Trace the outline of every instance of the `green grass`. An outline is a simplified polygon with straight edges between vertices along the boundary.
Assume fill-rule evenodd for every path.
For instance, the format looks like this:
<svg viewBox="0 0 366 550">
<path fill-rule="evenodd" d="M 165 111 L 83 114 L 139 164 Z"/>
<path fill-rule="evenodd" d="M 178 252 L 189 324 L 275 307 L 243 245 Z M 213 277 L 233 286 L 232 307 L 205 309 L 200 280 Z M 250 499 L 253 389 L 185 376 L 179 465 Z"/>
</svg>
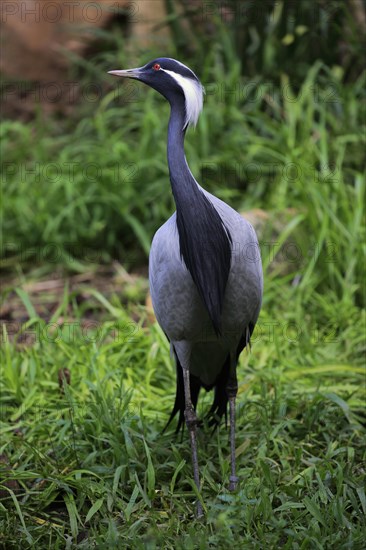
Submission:
<svg viewBox="0 0 366 550">
<path fill-rule="evenodd" d="M 3 240 L 1 249 L 7 266 L 28 259 L 65 265 L 70 269 L 81 268 L 74 259 L 85 259 L 90 249 L 96 250 L 101 262 L 117 257 L 131 264 L 131 249 L 140 261 L 146 256 L 153 233 L 173 210 L 166 159 L 166 133 L 169 109 L 165 101 L 155 92 L 143 86 L 121 87 L 120 97 L 116 98 L 117 81 L 108 79 L 111 89 L 97 105 L 88 105 L 92 112 L 78 120 L 76 111 L 68 122 L 53 121 L 53 132 L 41 122 L 26 125 L 12 121 L 3 122 L 2 133 L 3 180 L 7 182 L 3 203 Z M 337 247 L 336 254 L 347 254 L 353 259 L 349 268 L 350 286 L 362 252 L 360 247 L 350 248 L 350 242 L 361 227 L 361 202 L 364 195 L 364 153 L 365 73 L 353 84 L 341 84 L 342 70 L 331 70 L 319 63 L 313 66 L 296 96 L 291 90 L 291 83 L 284 74 L 280 89 L 260 78 L 249 81 L 240 77 L 240 63 L 235 61 L 223 80 L 220 61 L 213 54 L 207 58 L 201 77 L 207 88 L 205 106 L 197 130 L 189 132 L 186 147 L 187 158 L 196 177 L 204 186 L 239 209 L 262 206 L 280 210 L 289 205 L 307 211 L 304 232 L 313 234 L 313 246 L 319 244 L 321 253 L 325 238 Z M 97 81 L 104 82 L 106 69 L 117 63 L 107 58 L 98 66 Z M 324 223 L 322 242 L 316 243 L 319 223 Z M 348 204 L 358 205 L 355 217 Z M 347 228 L 352 216 L 351 238 Z M 343 238 L 338 242 L 339 231 Z"/>
<path fill-rule="evenodd" d="M 160 435 L 174 399 L 174 374 L 165 337 L 157 326 L 136 325 L 131 338 L 125 324 L 131 322 L 124 312 L 114 307 L 116 320 L 103 322 L 95 333 L 88 331 L 88 339 L 76 329 L 72 339 L 67 330 L 52 337 L 45 329 L 45 323 L 34 320 L 33 330 L 38 330 L 38 343 L 18 350 L 10 343 L 4 344 L 2 363 L 2 453 L 8 457 L 11 466 L 3 474 L 5 480 L 17 480 L 18 486 L 6 489 L 2 501 L 2 543 L 8 548 L 26 547 L 59 548 L 122 547 L 141 548 L 188 548 L 227 547 L 227 543 L 252 548 L 361 548 L 364 534 L 366 497 L 364 488 L 365 432 L 361 425 L 365 395 L 363 366 L 347 348 L 347 340 L 355 341 L 355 327 L 335 338 L 326 334 L 310 344 L 311 330 L 294 341 L 294 334 L 284 337 L 284 320 L 267 306 L 260 321 L 262 337 L 257 337 L 251 354 L 244 354 L 239 367 L 237 450 L 240 487 L 236 495 L 228 493 L 228 433 L 223 425 L 213 437 L 208 429 L 199 431 L 199 451 L 202 479 L 202 493 L 207 515 L 202 522 L 194 520 L 192 477 L 188 440 L 169 433 Z M 61 393 L 58 380 L 58 369 L 67 367 L 71 373 L 71 382 Z M 264 330 L 269 319 L 280 322 L 273 333 Z M 203 395 L 200 414 L 208 408 L 210 396 Z M 286 283 L 277 284 L 277 292 L 286 292 Z"/>
<path fill-rule="evenodd" d="M 116 258 L 128 267 L 144 264 L 153 232 L 173 211 L 165 155 L 167 107 L 154 92 L 142 87 L 128 104 L 116 98 L 111 84 L 105 84 L 105 96 L 92 111 L 84 105 L 71 121 L 51 120 L 52 131 L 45 130 L 40 119 L 31 125 L 7 120 L 2 126 L 4 169 L 5 176 L 3 266 L 16 272 L 5 288 L 4 298 L 14 299 L 15 290 L 25 309 L 21 329 L 35 341 L 31 346 L 12 336 L 14 318 L 3 324 L 0 381 L 1 429 L 0 448 L 2 475 L 0 544 L 5 548 L 214 548 L 363 549 L 366 508 L 365 483 L 365 298 L 363 281 L 364 243 L 364 74 L 351 84 L 343 83 L 341 68 L 314 64 L 295 97 L 289 78 L 283 74 L 281 88 L 258 78 L 253 83 L 240 77 L 240 63 L 233 60 L 223 82 L 221 53 L 211 50 L 201 73 L 207 92 L 204 113 L 195 132 L 188 132 L 186 153 L 197 179 L 208 189 L 240 209 L 258 206 L 275 213 L 260 234 L 265 275 L 264 303 L 250 353 L 243 353 L 238 370 L 237 450 L 240 487 L 236 494 L 228 493 L 228 433 L 223 424 L 213 436 L 208 428 L 199 430 L 199 451 L 205 519 L 197 522 L 193 516 L 195 497 L 188 440 L 162 431 L 174 401 L 175 376 L 166 339 L 158 326 L 151 323 L 140 296 L 142 287 L 106 296 L 92 287 L 84 301 L 67 284 L 53 311 L 42 319 L 23 284 L 47 275 L 57 267 L 67 276 L 74 271 L 84 272 Z M 116 61 L 104 56 L 92 68 L 98 79 L 106 69 L 115 68 Z M 224 94 L 238 82 L 250 95 Z M 198 407 L 203 417 L 212 396 L 204 394 Z M 59 384 L 59 373 L 66 368 L 71 374 L 70 384 Z M 85 319 L 94 321 L 94 328 L 85 329 Z M 120 66 L 127 65 L 121 53 Z"/>
</svg>

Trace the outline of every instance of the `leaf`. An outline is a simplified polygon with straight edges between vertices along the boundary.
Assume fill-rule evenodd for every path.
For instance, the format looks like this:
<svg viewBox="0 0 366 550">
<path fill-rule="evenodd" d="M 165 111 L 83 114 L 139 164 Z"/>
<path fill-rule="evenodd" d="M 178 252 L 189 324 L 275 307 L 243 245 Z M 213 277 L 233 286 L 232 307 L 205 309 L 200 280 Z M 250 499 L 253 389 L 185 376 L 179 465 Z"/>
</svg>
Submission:
<svg viewBox="0 0 366 550">
<path fill-rule="evenodd" d="M 303 499 L 303 501 L 306 507 L 313 517 L 320 523 L 325 527 L 326 527 L 326 523 L 323 518 L 320 511 L 319 507 L 316 505 L 314 501 L 307 496 Z"/>
<path fill-rule="evenodd" d="M 127 453 L 130 458 L 135 459 L 137 455 L 137 453 L 130 436 L 129 431 L 127 427 L 123 426 L 122 429 L 124 436 L 126 448 Z"/>
<path fill-rule="evenodd" d="M 25 532 L 28 543 L 31 544 L 33 543 L 33 539 L 31 535 L 27 529 L 23 515 L 18 501 L 14 493 L 11 489 L 4 485 L 1 485 L 1 487 L 9 492 L 11 497 L 13 501 L 19 517 L 24 531 Z"/>
<path fill-rule="evenodd" d="M 144 227 L 139 220 L 135 217 L 129 214 L 125 213 L 124 216 L 129 224 L 132 228 L 136 235 L 142 247 L 148 256 L 150 249 L 150 238 Z"/>
<path fill-rule="evenodd" d="M 132 511 L 136 501 L 136 499 L 139 493 L 139 489 L 138 485 L 135 485 L 134 489 L 129 502 L 126 507 L 124 511 L 127 521 L 129 521 Z"/>
<path fill-rule="evenodd" d="M 148 495 L 151 500 L 154 497 L 155 491 L 155 472 L 153 464 L 151 458 L 150 452 L 145 440 L 144 441 L 145 450 L 147 457 L 148 462 L 147 473 L 147 481 Z"/>
<path fill-rule="evenodd" d="M 295 502 L 285 502 L 285 503 L 274 509 L 274 511 L 284 511 L 294 509 L 301 509 L 305 508 L 305 505 L 301 503 Z"/>
<path fill-rule="evenodd" d="M 141 495 L 145 503 L 148 507 L 151 507 L 151 502 L 146 492 L 142 486 L 138 477 L 137 473 L 135 471 L 135 476 L 134 476 L 138 487 Z"/>
<path fill-rule="evenodd" d="M 342 410 L 348 421 L 351 423 L 351 412 L 349 407 L 347 403 L 341 398 L 337 395 L 333 393 L 326 393 L 328 394 L 323 394 L 324 396 L 339 406 Z"/>
<path fill-rule="evenodd" d="M 187 462 L 183 459 L 178 465 L 174 473 L 171 481 L 170 488 L 171 493 L 173 493 L 175 485 L 176 479 L 179 473 L 185 465 L 186 463 Z"/>
<path fill-rule="evenodd" d="M 65 494 L 64 497 L 64 501 L 69 515 L 71 532 L 74 539 L 76 541 L 78 533 L 78 516 L 76 507 L 75 502 L 73 496 L 69 494 Z"/>
<path fill-rule="evenodd" d="M 114 475 L 113 482 L 112 490 L 113 496 L 115 496 L 117 492 L 119 482 L 121 474 L 125 467 L 125 465 L 121 465 L 117 467 L 117 468 Z"/>
<path fill-rule="evenodd" d="M 317 375 L 317 374 L 329 372 L 335 375 L 343 376 L 347 373 L 353 373 L 364 374 L 365 371 L 363 367 L 359 367 L 345 364 L 344 365 L 334 364 L 327 365 L 316 366 L 318 365 L 302 367 L 298 365 L 292 365 L 294 370 L 286 372 L 286 377 L 290 379 L 303 378 L 301 377 L 308 376 Z"/>
<path fill-rule="evenodd" d="M 98 300 L 114 317 L 118 319 L 122 317 L 122 312 L 118 309 L 113 306 L 99 291 L 93 289 L 89 289 L 88 292 Z"/>
<path fill-rule="evenodd" d="M 355 489 L 359 497 L 362 507 L 364 513 L 366 516 L 366 500 L 365 491 L 363 487 L 359 487 Z"/>
<path fill-rule="evenodd" d="M 26 309 L 30 319 L 38 318 L 38 316 L 33 306 L 27 293 L 21 288 L 16 288 L 15 290 L 19 297 L 22 301 Z"/>
<path fill-rule="evenodd" d="M 251 440 L 250 438 L 246 438 L 243 443 L 236 449 L 235 453 L 235 457 L 238 458 L 242 453 L 246 451 L 246 449 L 250 446 L 251 442 Z"/>
<path fill-rule="evenodd" d="M 104 498 L 99 498 L 92 506 L 88 512 L 86 518 L 85 517 L 85 522 L 91 521 L 90 520 L 101 507 L 102 506 L 104 502 Z"/>
<path fill-rule="evenodd" d="M 260 462 L 264 477 L 268 483 L 271 488 L 274 488 L 274 483 L 272 478 L 271 473 L 269 466 L 266 461 L 261 459 Z"/>
</svg>

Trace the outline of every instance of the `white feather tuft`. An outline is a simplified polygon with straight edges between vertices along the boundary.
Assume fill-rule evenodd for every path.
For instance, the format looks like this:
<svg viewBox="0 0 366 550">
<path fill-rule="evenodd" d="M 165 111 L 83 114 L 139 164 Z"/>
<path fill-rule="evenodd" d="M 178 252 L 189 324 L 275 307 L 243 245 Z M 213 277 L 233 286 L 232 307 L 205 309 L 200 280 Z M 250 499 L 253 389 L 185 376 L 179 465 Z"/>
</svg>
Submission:
<svg viewBox="0 0 366 550">
<path fill-rule="evenodd" d="M 185 129 L 189 125 L 196 125 L 198 119 L 203 107 L 203 100 L 204 88 L 201 83 L 193 79 L 181 75 L 173 71 L 165 69 L 161 69 L 170 75 L 177 82 L 184 92 L 185 98 L 185 104 L 186 116 L 184 126 Z"/>
</svg>

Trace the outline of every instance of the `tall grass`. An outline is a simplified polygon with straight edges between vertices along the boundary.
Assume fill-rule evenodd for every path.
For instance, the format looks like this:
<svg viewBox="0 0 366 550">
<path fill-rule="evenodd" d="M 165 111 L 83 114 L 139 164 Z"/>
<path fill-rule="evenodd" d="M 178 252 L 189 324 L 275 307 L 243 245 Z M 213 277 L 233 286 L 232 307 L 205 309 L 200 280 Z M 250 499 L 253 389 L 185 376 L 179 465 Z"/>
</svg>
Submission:
<svg viewBox="0 0 366 550">
<path fill-rule="evenodd" d="M 46 129 L 40 118 L 30 125 L 7 120 L 2 126 L 4 237 L 2 263 L 19 274 L 7 291 L 16 291 L 28 314 L 21 331 L 31 334 L 34 344 L 26 347 L 11 331 L 12 323 L 3 323 L 0 380 L 1 544 L 6 548 L 228 548 L 361 548 L 364 543 L 366 504 L 364 485 L 365 438 L 364 303 L 363 275 L 364 245 L 364 74 L 352 84 L 344 83 L 341 69 L 315 62 L 299 87 L 284 73 L 278 85 L 260 75 L 250 80 L 241 76 L 241 64 L 235 57 L 226 72 L 222 51 L 211 49 L 200 72 L 206 88 L 205 107 L 196 131 L 187 134 L 186 154 L 194 173 L 203 186 L 243 211 L 258 206 L 272 213 L 260 234 L 265 277 L 264 303 L 250 354 L 242 354 L 238 370 L 239 385 L 237 450 L 240 490 L 228 495 L 228 438 L 224 425 L 214 434 L 200 429 L 200 462 L 202 469 L 202 490 L 207 520 L 198 523 L 192 516 L 194 495 L 188 440 L 161 433 L 174 399 L 174 373 L 165 336 L 141 305 L 89 289 L 86 303 L 66 287 L 50 317 L 42 320 L 21 282 L 27 280 L 29 268 L 41 264 L 44 274 L 61 264 L 66 273 L 91 267 L 88 262 L 110 262 L 114 257 L 130 268 L 145 262 L 153 232 L 173 211 L 166 161 L 167 104 L 150 89 L 120 85 L 120 96 L 115 95 L 115 84 L 105 78 L 103 96 L 96 106 L 84 103 L 70 120 L 52 119 Z M 105 70 L 117 67 L 110 53 L 102 55 L 90 69 L 100 83 Z M 212 396 L 203 394 L 198 413 L 203 417 Z M 97 322 L 86 332 L 83 322 L 88 311 Z M 119 66 L 127 66 L 121 49 Z"/>
<path fill-rule="evenodd" d="M 297 230 L 305 237 L 304 250 L 315 247 L 313 266 L 321 260 L 323 275 L 337 294 L 345 286 L 351 295 L 362 295 L 359 283 L 361 260 L 362 206 L 364 194 L 364 74 L 353 84 L 342 84 L 339 72 L 326 68 L 319 62 L 314 65 L 298 92 L 293 92 L 290 80 L 284 74 L 279 88 L 260 78 L 250 81 L 240 78 L 236 64 L 224 79 L 220 71 L 220 59 L 209 58 L 202 72 L 207 91 L 204 111 L 196 131 L 188 133 L 186 149 L 188 159 L 197 178 L 208 190 L 227 200 L 237 209 L 248 209 L 254 205 L 281 210 L 287 205 L 303 211 L 304 217 Z M 173 210 L 166 160 L 166 134 L 168 107 L 157 94 L 134 83 L 121 87 L 122 105 L 114 88 L 106 94 L 92 113 L 75 122 L 75 126 L 61 135 L 55 125 L 55 132 L 47 133 L 40 122 L 34 126 L 8 121 L 2 127 L 5 187 L 3 210 L 3 254 L 8 257 L 19 254 L 24 258 L 35 256 L 64 263 L 71 257 L 82 257 L 89 248 L 96 249 L 102 262 L 117 257 L 126 258 L 132 247 L 140 252 L 140 260 L 147 254 L 153 233 Z M 307 278 L 314 267 L 307 267 Z"/>
<path fill-rule="evenodd" d="M 1 450 L 2 462 L 1 539 L 6 548 L 24 547 L 59 548 L 120 547 L 143 548 L 226 547 L 228 541 L 250 547 L 362 547 L 365 507 L 363 464 L 365 456 L 363 420 L 364 370 L 347 342 L 357 342 L 357 329 L 351 326 L 339 335 L 320 330 L 309 322 L 310 316 L 289 293 L 288 285 L 280 280 L 276 287 L 273 282 L 267 290 L 264 308 L 254 339 L 252 354 L 243 354 L 239 367 L 237 455 L 241 485 L 237 495 L 227 494 L 229 438 L 223 425 L 213 437 L 208 428 L 200 431 L 200 460 L 202 471 L 202 492 L 207 514 L 207 522 L 195 522 L 192 517 L 194 494 L 188 440 L 160 434 L 173 403 L 174 377 L 165 336 L 157 326 L 137 325 L 132 337 L 123 329 L 130 320 L 124 311 L 104 301 L 110 320 L 100 324 L 94 335 L 89 330 L 87 339 L 78 324 L 71 339 L 65 325 L 53 338 L 44 322 L 34 317 L 28 328 L 39 335 L 34 346 L 18 349 L 3 336 L 1 384 Z M 70 384 L 59 382 L 59 369 L 67 367 L 71 374 Z M 66 296 L 71 318 L 78 320 L 80 309 Z M 200 402 L 199 413 L 203 417 L 210 402 L 208 393 Z M 293 307 L 281 305 L 279 296 Z"/>
</svg>

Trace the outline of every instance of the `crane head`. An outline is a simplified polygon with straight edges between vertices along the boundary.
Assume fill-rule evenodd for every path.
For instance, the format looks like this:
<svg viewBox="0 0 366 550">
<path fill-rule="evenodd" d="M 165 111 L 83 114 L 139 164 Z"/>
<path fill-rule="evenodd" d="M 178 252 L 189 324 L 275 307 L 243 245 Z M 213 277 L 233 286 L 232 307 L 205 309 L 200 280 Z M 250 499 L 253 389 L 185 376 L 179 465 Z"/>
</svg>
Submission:
<svg viewBox="0 0 366 550">
<path fill-rule="evenodd" d="M 202 109 L 204 88 L 193 71 L 183 64 L 176 60 L 169 58 L 157 58 L 142 67 L 125 70 L 115 70 L 108 73 L 116 76 L 130 78 L 138 80 L 148 85 L 156 90 L 168 100 L 172 106 L 184 97 L 185 103 L 185 112 L 186 114 L 184 128 L 188 125 L 196 125 L 200 113 Z"/>
</svg>

